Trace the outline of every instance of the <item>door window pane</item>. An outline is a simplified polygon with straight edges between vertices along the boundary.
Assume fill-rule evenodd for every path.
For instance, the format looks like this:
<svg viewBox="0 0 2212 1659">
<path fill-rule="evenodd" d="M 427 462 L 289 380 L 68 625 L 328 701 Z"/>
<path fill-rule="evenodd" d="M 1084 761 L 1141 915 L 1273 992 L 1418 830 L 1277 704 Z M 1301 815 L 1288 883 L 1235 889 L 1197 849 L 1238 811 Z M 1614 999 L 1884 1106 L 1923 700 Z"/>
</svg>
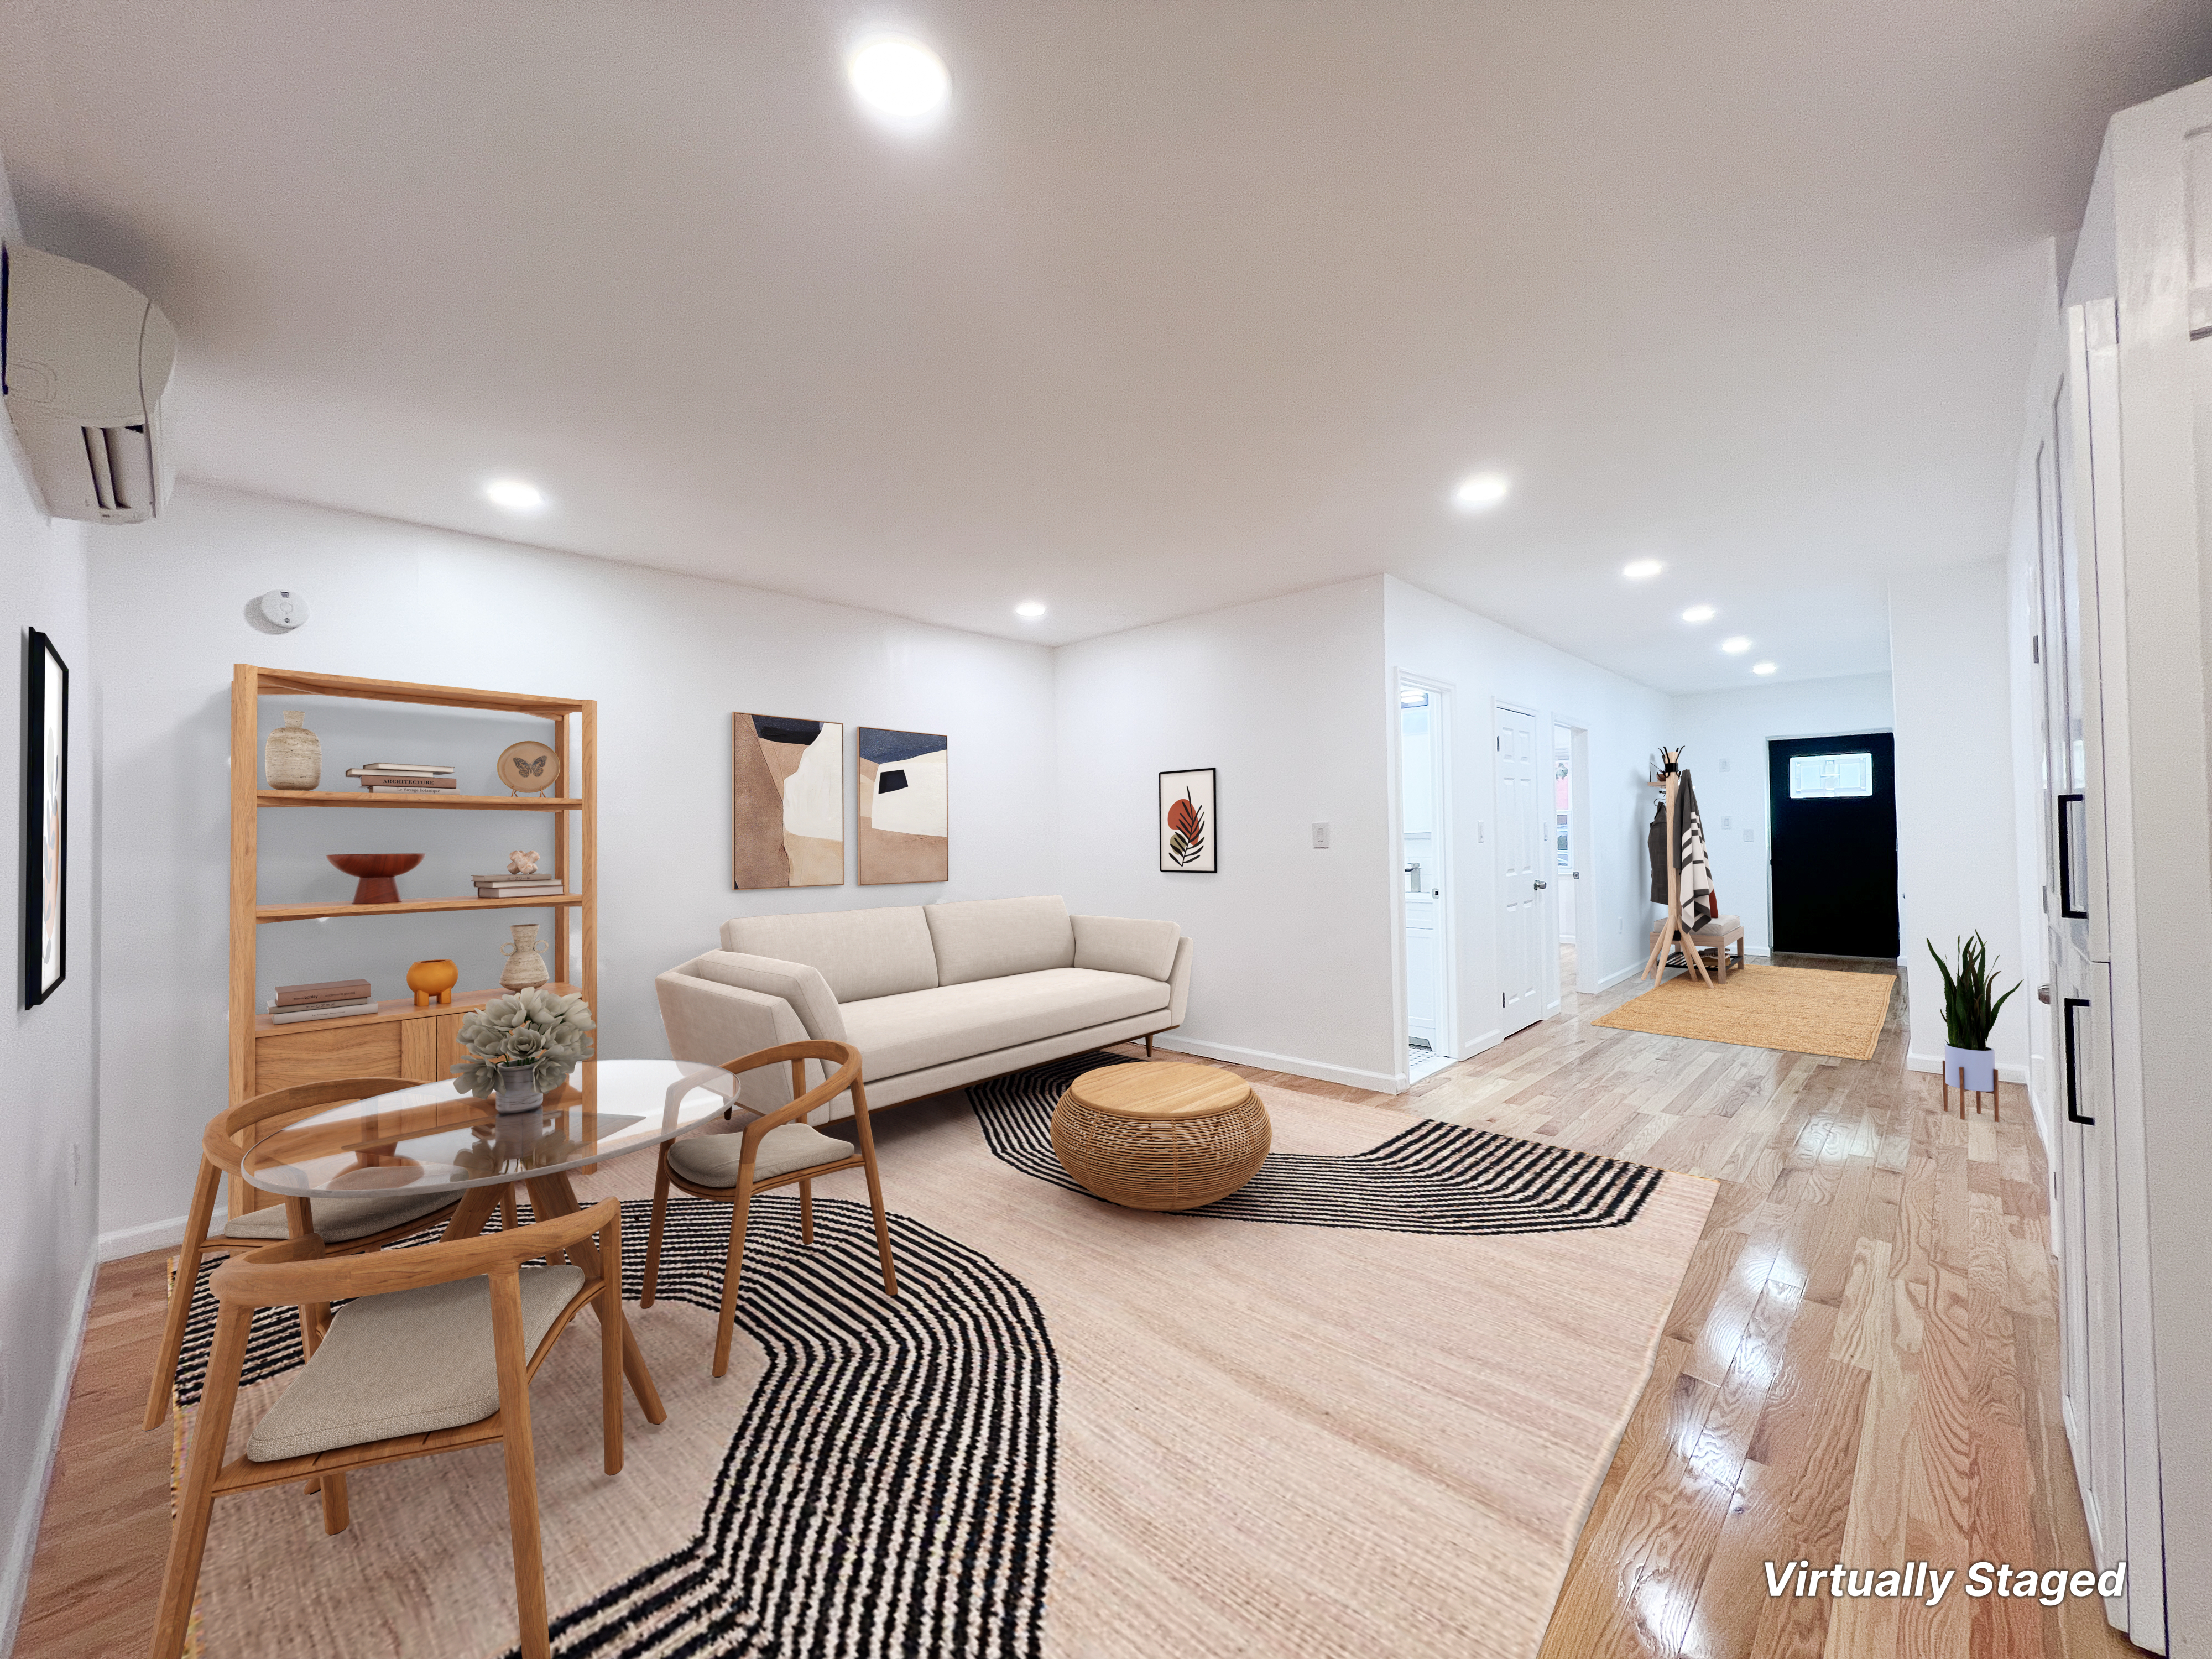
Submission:
<svg viewBox="0 0 2212 1659">
<path fill-rule="evenodd" d="M 1790 788 L 1792 799 L 1872 796 L 1874 790 L 1872 757 L 1869 751 L 1790 757 Z"/>
</svg>

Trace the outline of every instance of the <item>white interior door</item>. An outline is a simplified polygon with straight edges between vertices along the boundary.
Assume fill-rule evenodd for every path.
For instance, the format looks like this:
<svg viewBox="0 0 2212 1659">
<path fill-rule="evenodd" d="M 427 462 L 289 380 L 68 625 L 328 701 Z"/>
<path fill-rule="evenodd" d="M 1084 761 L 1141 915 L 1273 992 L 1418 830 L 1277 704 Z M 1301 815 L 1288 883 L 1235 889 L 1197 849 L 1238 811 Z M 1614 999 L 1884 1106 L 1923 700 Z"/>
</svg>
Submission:
<svg viewBox="0 0 2212 1659">
<path fill-rule="evenodd" d="M 1509 1036 L 1544 1018 L 1546 954 L 1556 960 L 1557 949 L 1546 900 L 1556 857 L 1552 836 L 1546 832 L 1551 769 L 1548 743 L 1539 743 L 1537 719 L 1532 713 L 1500 705 L 1496 709 L 1497 811 L 1496 840 L 1498 876 L 1499 960 L 1503 1034 Z"/>
<path fill-rule="evenodd" d="M 1443 694 L 1422 686 L 1401 683 L 1400 691 L 1401 819 L 1404 890 L 1404 939 L 1407 1042 L 1441 1054 L 1449 1047 L 1444 1005 L 1446 918 L 1443 907 Z"/>
</svg>

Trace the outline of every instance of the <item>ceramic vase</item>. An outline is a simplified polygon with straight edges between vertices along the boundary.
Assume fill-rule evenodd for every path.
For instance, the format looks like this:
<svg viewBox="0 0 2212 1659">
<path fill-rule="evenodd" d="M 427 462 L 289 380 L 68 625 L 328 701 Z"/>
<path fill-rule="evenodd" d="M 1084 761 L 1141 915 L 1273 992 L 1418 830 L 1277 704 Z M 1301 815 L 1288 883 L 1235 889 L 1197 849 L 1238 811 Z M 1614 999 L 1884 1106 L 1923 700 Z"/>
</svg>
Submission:
<svg viewBox="0 0 2212 1659">
<path fill-rule="evenodd" d="M 499 981 L 504 989 L 515 991 L 546 983 L 550 979 L 538 939 L 539 924 L 519 924 L 512 926 L 513 943 L 501 948 L 508 961 Z"/>
<path fill-rule="evenodd" d="M 1996 1087 L 1995 1053 L 1989 1049 L 1962 1049 L 1946 1044 L 1943 1055 L 1944 1083 L 1973 1092 L 1993 1092 Z"/>
<path fill-rule="evenodd" d="M 459 978 L 457 964 L 450 959 L 428 959 L 413 963 L 405 974 L 405 982 L 414 995 L 414 1004 L 417 1008 L 429 1006 L 434 998 L 441 1006 L 451 1005 L 452 991 Z"/>
<path fill-rule="evenodd" d="M 497 1066 L 497 1081 L 495 1096 L 495 1112 L 503 1115 L 537 1111 L 542 1107 L 544 1096 L 534 1082 L 534 1065 Z"/>
<path fill-rule="evenodd" d="M 303 792 L 316 790 L 319 783 L 322 757 L 318 735 L 304 726 L 304 711 L 284 711 L 283 726 L 270 732 L 264 746 L 264 772 L 267 787 L 275 791 Z"/>
</svg>

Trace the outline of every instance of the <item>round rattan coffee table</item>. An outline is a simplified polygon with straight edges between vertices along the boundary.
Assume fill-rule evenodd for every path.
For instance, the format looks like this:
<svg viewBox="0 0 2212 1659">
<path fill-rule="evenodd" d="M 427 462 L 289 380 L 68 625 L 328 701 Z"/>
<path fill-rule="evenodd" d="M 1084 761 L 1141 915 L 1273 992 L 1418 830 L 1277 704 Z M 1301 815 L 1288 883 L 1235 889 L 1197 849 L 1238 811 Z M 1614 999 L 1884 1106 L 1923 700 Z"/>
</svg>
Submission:
<svg viewBox="0 0 2212 1659">
<path fill-rule="evenodd" d="M 1156 1211 L 1185 1211 L 1218 1200 L 1243 1188 L 1257 1173 L 1271 1145 L 1271 1127 L 1264 1105 L 1247 1082 L 1225 1068 L 1188 1063 L 1151 1062 L 1099 1066 L 1078 1076 L 1062 1096 L 1051 1119 L 1051 1141 L 1067 1174 L 1094 1195 L 1124 1206 Z"/>
</svg>

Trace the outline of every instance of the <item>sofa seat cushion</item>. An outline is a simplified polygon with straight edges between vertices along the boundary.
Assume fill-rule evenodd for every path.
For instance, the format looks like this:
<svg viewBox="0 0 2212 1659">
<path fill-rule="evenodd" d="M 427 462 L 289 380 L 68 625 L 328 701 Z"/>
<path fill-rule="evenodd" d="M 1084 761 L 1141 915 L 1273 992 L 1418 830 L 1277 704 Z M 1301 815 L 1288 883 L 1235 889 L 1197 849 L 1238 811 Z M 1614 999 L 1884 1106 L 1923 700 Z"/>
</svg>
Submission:
<svg viewBox="0 0 2212 1659">
<path fill-rule="evenodd" d="M 940 983 L 931 929 L 920 906 L 733 918 L 721 925 L 721 942 L 724 951 L 808 965 L 818 971 L 839 1004 L 932 988 Z"/>
<path fill-rule="evenodd" d="M 489 1279 L 479 1277 L 356 1299 L 338 1310 L 313 1358 L 253 1430 L 246 1453 L 251 1462 L 272 1462 L 402 1435 L 416 1434 L 477 1422 L 497 1411 L 500 1405 Z M 586 1281 L 581 1270 L 566 1266 L 519 1269 L 526 1353 L 532 1352 Z"/>
<path fill-rule="evenodd" d="M 349 1243 L 428 1215 L 454 1203 L 460 1194 L 452 1188 L 420 1186 L 354 1195 L 316 1197 L 309 1204 L 315 1231 L 327 1243 Z M 233 1238 L 282 1241 L 289 1237 L 287 1206 L 279 1201 L 230 1218 L 222 1236 Z"/>
<path fill-rule="evenodd" d="M 755 1158 L 754 1179 L 756 1184 L 805 1168 L 837 1162 L 856 1155 L 854 1144 L 823 1133 L 802 1122 L 793 1122 L 775 1127 L 763 1135 Z M 721 1189 L 735 1187 L 741 1161 L 743 1137 L 741 1133 L 707 1133 L 675 1140 L 670 1146 L 670 1164 L 680 1176 L 699 1186 Z"/>
<path fill-rule="evenodd" d="M 1165 983 L 1128 975 L 1069 967 L 947 986 L 846 1005 L 842 1009 L 849 1040 L 861 1049 L 865 1079 L 876 1080 L 1167 1008 L 1170 993 Z"/>
</svg>

